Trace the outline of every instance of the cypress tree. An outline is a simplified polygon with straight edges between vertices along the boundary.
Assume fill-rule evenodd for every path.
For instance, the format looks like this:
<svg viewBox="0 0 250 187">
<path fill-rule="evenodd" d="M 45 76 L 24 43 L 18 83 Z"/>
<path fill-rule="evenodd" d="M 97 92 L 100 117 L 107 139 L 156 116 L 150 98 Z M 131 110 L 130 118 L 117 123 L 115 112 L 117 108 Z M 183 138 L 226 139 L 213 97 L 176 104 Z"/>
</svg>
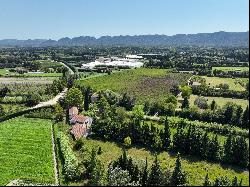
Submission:
<svg viewBox="0 0 250 187">
<path fill-rule="evenodd" d="M 87 167 L 86 166 L 87 172 L 86 172 L 88 175 L 88 177 L 91 177 L 92 173 L 93 175 L 94 170 L 96 167 L 97 163 L 96 152 L 94 148 L 93 148 L 91 152 L 91 155 L 90 160 Z"/>
<path fill-rule="evenodd" d="M 154 162 L 151 167 L 151 171 L 148 179 L 148 185 L 151 186 L 159 186 L 161 185 L 163 180 L 162 176 L 163 176 L 160 166 L 159 162 L 158 161 L 157 156 L 156 155 Z"/>
<path fill-rule="evenodd" d="M 203 158 L 207 158 L 208 156 L 208 151 L 210 143 L 210 138 L 209 140 L 208 132 L 206 131 L 203 136 L 202 138 L 201 147 L 201 155 Z"/>
<path fill-rule="evenodd" d="M 216 134 L 211 141 L 210 143 L 209 150 L 209 159 L 217 161 L 220 160 L 220 154 L 221 148 L 218 140 L 218 136 Z"/>
<path fill-rule="evenodd" d="M 86 91 L 85 89 L 84 98 L 84 109 L 86 112 L 89 108 L 89 103 L 90 91 L 90 87 L 87 87 Z"/>
<path fill-rule="evenodd" d="M 239 186 L 243 186 L 242 185 L 243 180 L 241 178 L 239 185 Z"/>
<path fill-rule="evenodd" d="M 232 186 L 240 186 L 238 184 L 238 180 L 236 176 L 235 176 L 232 181 Z"/>
<path fill-rule="evenodd" d="M 166 119 L 164 124 L 165 124 L 164 130 L 162 134 L 161 132 L 161 137 L 163 145 L 163 149 L 165 150 L 166 149 L 170 146 L 171 140 L 171 132 L 169 127 L 168 120 Z"/>
<path fill-rule="evenodd" d="M 232 142 L 233 144 L 233 138 L 231 134 L 230 134 L 227 139 L 224 145 L 224 161 L 228 163 L 231 163 L 233 158 L 233 150 L 231 149 L 233 149 L 232 145 L 233 147 Z"/>
<path fill-rule="evenodd" d="M 224 113 L 224 122 L 230 124 L 232 123 L 233 113 L 233 106 L 229 105 L 228 105 Z"/>
<path fill-rule="evenodd" d="M 182 109 L 187 108 L 189 108 L 189 102 L 188 97 L 184 97 L 184 99 L 181 107 Z"/>
<path fill-rule="evenodd" d="M 249 108 L 248 105 L 244 112 L 242 116 L 242 121 L 241 119 L 242 123 L 242 127 L 245 128 L 249 128 Z"/>
<path fill-rule="evenodd" d="M 241 121 L 243 110 L 241 106 L 239 106 L 236 111 L 236 113 L 233 121 L 234 125 L 239 126 L 241 127 L 242 125 L 241 126 Z"/>
<path fill-rule="evenodd" d="M 211 104 L 211 109 L 213 112 L 216 108 L 216 103 L 214 99 Z"/>
<path fill-rule="evenodd" d="M 177 155 L 177 159 L 175 165 L 175 166 L 171 179 L 171 184 L 176 186 L 179 185 L 183 185 L 187 182 L 187 178 L 186 173 L 182 171 L 181 160 L 179 152 Z"/>
<path fill-rule="evenodd" d="M 205 179 L 203 185 L 204 186 L 210 186 L 211 184 L 210 180 L 209 179 L 208 172 L 205 177 Z"/>
<path fill-rule="evenodd" d="M 249 147 L 245 138 L 243 137 L 236 137 L 235 141 L 233 143 L 233 155 L 234 163 L 244 167 L 247 167 L 249 163 Z"/>
<path fill-rule="evenodd" d="M 147 157 L 146 160 L 145 166 L 141 175 L 141 184 L 142 186 L 146 186 L 148 182 L 148 166 Z"/>
</svg>

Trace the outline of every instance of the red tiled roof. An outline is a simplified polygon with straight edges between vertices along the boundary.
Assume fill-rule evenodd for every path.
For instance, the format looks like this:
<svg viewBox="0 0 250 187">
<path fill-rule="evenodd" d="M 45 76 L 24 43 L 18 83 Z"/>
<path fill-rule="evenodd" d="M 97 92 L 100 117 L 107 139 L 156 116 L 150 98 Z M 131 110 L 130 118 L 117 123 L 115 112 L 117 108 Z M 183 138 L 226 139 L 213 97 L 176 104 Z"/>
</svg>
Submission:
<svg viewBox="0 0 250 187">
<path fill-rule="evenodd" d="M 88 117 L 81 115 L 74 115 L 71 120 L 81 123 L 84 123 L 88 118 Z"/>
<path fill-rule="evenodd" d="M 87 132 L 86 125 L 80 124 L 77 124 L 73 125 L 73 126 L 70 132 L 72 133 L 70 134 L 73 134 L 75 139 L 79 139 L 80 138 Z"/>
<path fill-rule="evenodd" d="M 78 113 L 78 108 L 76 107 L 71 107 L 69 110 L 69 115 L 77 115 Z"/>
</svg>

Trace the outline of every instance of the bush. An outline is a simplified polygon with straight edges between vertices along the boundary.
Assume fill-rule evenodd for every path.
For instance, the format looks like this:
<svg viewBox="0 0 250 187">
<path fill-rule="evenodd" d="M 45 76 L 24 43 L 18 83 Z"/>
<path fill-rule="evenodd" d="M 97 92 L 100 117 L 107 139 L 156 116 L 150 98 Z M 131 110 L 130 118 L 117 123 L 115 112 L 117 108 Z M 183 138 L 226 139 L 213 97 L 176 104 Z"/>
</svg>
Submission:
<svg viewBox="0 0 250 187">
<path fill-rule="evenodd" d="M 130 147 L 131 145 L 131 138 L 129 136 L 124 139 L 124 144 L 126 147 Z"/>
<path fill-rule="evenodd" d="M 63 171 L 65 175 L 65 178 L 69 180 L 76 180 L 78 177 L 79 179 L 80 174 L 78 166 L 78 162 L 76 157 L 73 151 L 70 146 L 70 142 L 68 137 L 65 134 L 61 133 L 59 135 L 60 150 L 61 150 L 64 162 L 63 165 Z"/>
</svg>

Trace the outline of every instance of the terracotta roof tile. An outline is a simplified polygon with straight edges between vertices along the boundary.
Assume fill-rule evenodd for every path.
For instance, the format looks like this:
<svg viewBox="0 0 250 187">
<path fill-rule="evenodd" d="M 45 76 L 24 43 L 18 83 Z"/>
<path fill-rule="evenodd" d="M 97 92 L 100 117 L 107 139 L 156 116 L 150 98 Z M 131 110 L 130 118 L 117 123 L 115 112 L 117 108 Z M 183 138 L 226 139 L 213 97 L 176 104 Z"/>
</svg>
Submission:
<svg viewBox="0 0 250 187">
<path fill-rule="evenodd" d="M 80 124 L 77 124 L 73 125 L 73 126 L 70 132 L 71 132 L 72 135 L 73 133 L 74 138 L 77 139 L 81 138 L 84 134 L 85 135 L 87 131 L 86 126 L 87 125 Z"/>
</svg>

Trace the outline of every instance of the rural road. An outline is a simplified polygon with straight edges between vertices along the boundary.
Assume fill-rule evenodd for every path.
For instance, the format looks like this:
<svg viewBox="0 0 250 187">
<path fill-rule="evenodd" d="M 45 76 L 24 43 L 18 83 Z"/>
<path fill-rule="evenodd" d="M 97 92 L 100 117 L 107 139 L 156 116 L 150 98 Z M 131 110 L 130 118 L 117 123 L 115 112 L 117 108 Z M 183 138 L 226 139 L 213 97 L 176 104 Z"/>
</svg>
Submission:
<svg viewBox="0 0 250 187">
<path fill-rule="evenodd" d="M 35 109 L 44 107 L 56 105 L 56 103 L 60 100 L 58 99 L 63 98 L 66 93 L 68 89 L 66 87 L 64 90 L 53 98 L 47 101 L 43 102 L 40 103 L 33 107 L 31 107 L 31 109 Z"/>
<path fill-rule="evenodd" d="M 65 88 L 64 90 L 53 98 L 47 101 L 43 102 L 41 102 L 35 106 L 31 107 L 31 109 L 35 109 L 44 107 L 56 105 L 56 104 L 59 100 L 59 99 L 64 97 L 68 89 L 69 88 Z M 69 74 L 73 75 L 74 73 L 72 69 L 62 62 L 58 62 L 61 64 L 65 67 L 68 68 L 69 72 Z"/>
</svg>

